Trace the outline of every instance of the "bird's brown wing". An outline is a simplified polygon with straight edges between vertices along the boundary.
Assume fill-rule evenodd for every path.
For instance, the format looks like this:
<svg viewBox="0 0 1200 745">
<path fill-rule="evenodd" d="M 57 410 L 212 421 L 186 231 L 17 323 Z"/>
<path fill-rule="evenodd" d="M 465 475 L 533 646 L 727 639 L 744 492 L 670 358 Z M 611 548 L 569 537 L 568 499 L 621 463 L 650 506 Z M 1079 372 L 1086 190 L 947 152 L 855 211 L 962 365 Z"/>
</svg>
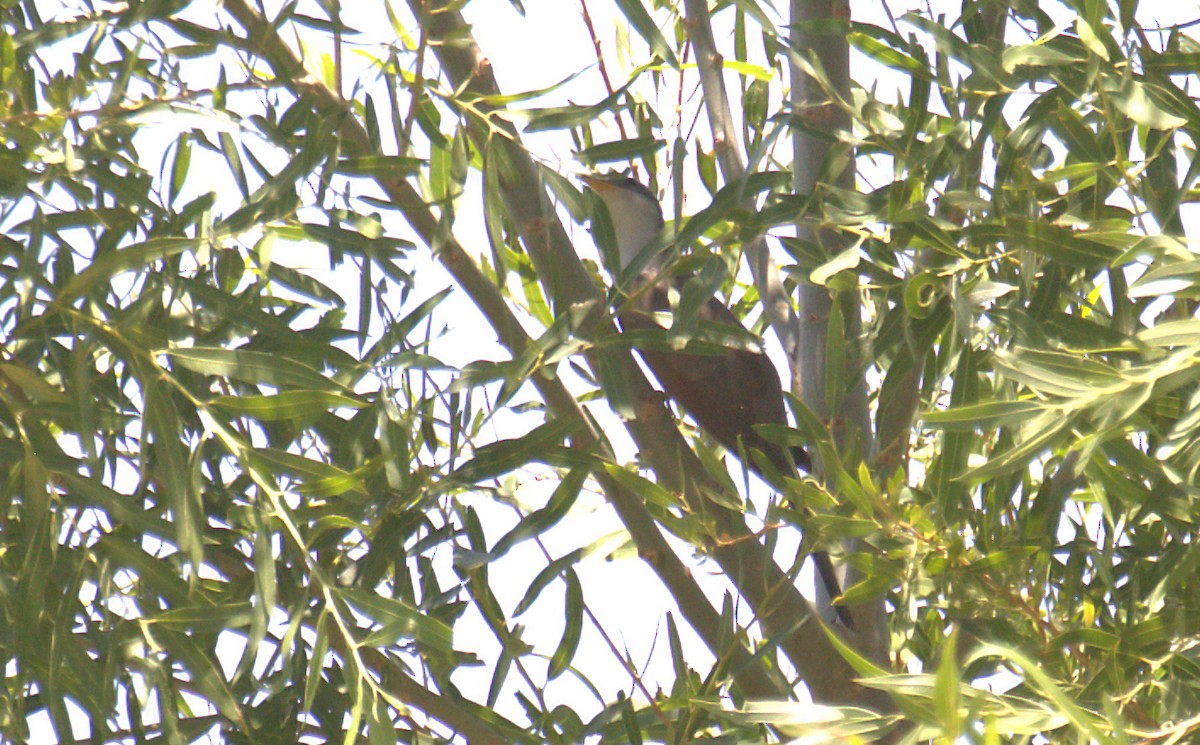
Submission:
<svg viewBox="0 0 1200 745">
<path fill-rule="evenodd" d="M 679 352 L 648 344 L 638 350 L 664 389 L 707 433 L 735 454 L 757 450 L 782 474 L 789 474 L 794 469 L 783 447 L 763 438 L 754 427 L 761 424 L 786 425 L 782 386 L 775 366 L 764 353 L 742 348 L 717 348 L 706 344 L 703 352 L 695 351 L 698 345 L 690 343 Z M 651 287 L 644 288 L 620 314 L 621 327 L 626 331 L 663 330 L 654 313 L 670 311 L 668 289 L 663 281 Z M 700 310 L 700 321 L 741 328 L 738 318 L 716 298 L 710 298 Z M 806 468 L 807 458 L 799 451 L 800 461 L 795 464 Z"/>
<path fill-rule="evenodd" d="M 783 446 L 766 439 L 756 431 L 755 424 L 786 425 L 782 386 L 777 370 L 764 353 L 742 348 L 706 348 L 704 352 L 689 352 L 690 344 L 677 352 L 650 343 L 637 349 L 669 397 L 675 400 L 707 433 L 736 455 L 759 451 L 781 475 L 791 474 L 796 466 L 808 470 L 812 463 L 801 448 L 792 448 L 790 460 Z M 647 287 L 653 280 L 647 272 L 641 279 L 641 288 L 618 316 L 624 332 L 665 330 L 655 317 L 656 313 L 671 312 L 667 284 L 662 281 Z M 829 598 L 836 598 L 842 595 L 837 575 L 828 553 L 816 550 L 812 554 L 818 575 Z M 735 315 L 716 298 L 710 298 L 700 310 L 700 321 L 743 328 Z M 853 629 L 852 619 L 845 607 L 837 606 L 836 611 L 843 624 Z M 762 470 L 752 459 L 750 466 L 761 474 Z"/>
</svg>

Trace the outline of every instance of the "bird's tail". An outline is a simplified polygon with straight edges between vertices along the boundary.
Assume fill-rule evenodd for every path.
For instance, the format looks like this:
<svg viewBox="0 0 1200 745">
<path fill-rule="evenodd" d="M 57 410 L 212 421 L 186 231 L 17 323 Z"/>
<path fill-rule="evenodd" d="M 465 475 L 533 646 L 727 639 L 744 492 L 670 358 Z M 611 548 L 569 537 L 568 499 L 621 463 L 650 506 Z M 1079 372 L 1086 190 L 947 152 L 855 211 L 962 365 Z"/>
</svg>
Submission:
<svg viewBox="0 0 1200 745">
<path fill-rule="evenodd" d="M 811 553 L 817 573 L 819 579 L 831 601 L 840 597 L 842 592 L 836 570 L 828 553 L 822 550 L 818 550 Z M 842 605 L 834 604 L 832 606 L 838 618 L 847 629 L 853 630 L 854 626 L 852 618 L 848 608 Z"/>
</svg>

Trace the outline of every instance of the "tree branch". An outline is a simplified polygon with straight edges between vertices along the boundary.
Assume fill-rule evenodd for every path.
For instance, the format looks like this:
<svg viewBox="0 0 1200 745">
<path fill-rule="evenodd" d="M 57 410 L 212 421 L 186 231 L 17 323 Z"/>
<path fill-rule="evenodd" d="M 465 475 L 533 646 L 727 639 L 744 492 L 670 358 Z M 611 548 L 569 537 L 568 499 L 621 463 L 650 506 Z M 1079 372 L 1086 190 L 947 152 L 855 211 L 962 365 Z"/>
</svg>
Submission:
<svg viewBox="0 0 1200 745">
<path fill-rule="evenodd" d="M 719 530 L 710 553 L 754 609 L 766 633 L 776 640 L 805 679 L 815 697 L 823 701 L 857 702 L 864 691 L 853 680 L 853 672 L 823 634 L 803 627 L 816 621 L 814 610 L 749 528 L 742 516 L 717 504 L 708 494 L 719 493 L 721 487 L 713 482 L 662 406 L 639 406 L 643 414 L 625 423 L 631 435 L 665 487 L 683 495 L 686 506 L 695 513 L 712 515 Z M 503 119 L 493 125 L 506 133 L 501 144 L 514 168 L 501 182 L 506 201 L 519 211 L 512 216 L 541 278 L 561 302 L 593 302 L 598 295 L 550 204 L 530 156 L 520 145 L 516 131 Z M 439 0 L 428 14 L 434 38 L 454 41 L 432 45 L 455 90 L 481 97 L 501 94 L 486 60 L 474 42 L 468 26 L 449 1 Z M 658 399 L 628 350 L 593 348 L 587 355 L 591 369 L 612 371 L 637 402 L 652 402 Z M 415 14 L 424 13 L 428 6 L 421 0 L 408 0 Z M 612 320 L 605 320 L 603 334 L 612 332 Z"/>
<path fill-rule="evenodd" d="M 797 289 L 801 320 L 796 365 L 802 373 L 804 403 L 828 423 L 839 447 L 844 447 L 852 435 L 861 439 L 863 451 L 869 460 L 874 449 L 864 370 L 865 351 L 858 293 L 844 292 L 839 297 L 844 334 L 851 352 L 845 360 L 845 379 L 849 380 L 836 410 L 831 410 L 826 382 L 827 352 L 834 298 L 828 288 L 802 281 Z M 830 97 L 819 82 L 793 64 L 791 98 L 794 113 L 811 127 L 794 127 L 794 180 L 796 193 L 814 194 L 823 178 L 842 188 L 853 191 L 856 176 L 851 158 L 840 171 L 828 175 L 822 172 L 829 159 L 830 140 L 814 136 L 808 129 L 826 132 L 848 131 L 851 123 L 848 112 Z M 791 49 L 807 51 L 821 64 L 833 93 L 850 91 L 849 48 L 842 36 L 811 34 L 806 30 L 812 22 L 850 18 L 845 0 L 791 0 Z M 863 648 L 879 664 L 886 664 L 888 648 L 886 616 L 882 598 L 851 607 L 856 634 Z M 815 230 L 801 222 L 796 225 L 798 238 L 823 246 L 827 255 L 835 256 L 848 246 L 840 232 L 829 229 Z M 856 578 L 849 572 L 845 583 L 851 584 Z"/>
<path fill-rule="evenodd" d="M 713 136 L 714 151 L 726 183 L 738 183 L 745 175 L 745 166 L 737 144 L 738 140 L 723 76 L 723 57 L 716 49 L 706 0 L 685 0 L 687 34 L 694 48 L 703 91 L 703 97 Z M 755 285 L 759 293 L 766 316 L 782 345 L 791 366 L 797 352 L 799 320 L 780 278 L 779 272 L 767 246 L 764 235 L 759 233 L 745 243 L 745 250 Z M 797 391 L 793 369 L 792 388 Z"/>
<path fill-rule="evenodd" d="M 652 566 L 686 618 L 716 657 L 732 654 L 731 666 L 738 686 L 747 696 L 772 698 L 787 694 L 776 686 L 763 665 L 740 644 L 727 651 L 723 646 L 727 640 L 719 613 L 711 606 L 688 568 L 673 551 L 639 496 L 600 470 L 595 475 L 635 543 L 641 556 Z M 514 358 L 519 358 L 532 343 L 496 286 L 485 276 L 453 235 L 438 235 L 439 221 L 410 183 L 400 178 L 378 178 L 379 185 L 398 207 L 415 232 L 428 246 L 440 241 L 437 257 L 492 325 L 500 341 Z M 279 77 L 296 92 L 312 96 L 318 109 L 338 118 L 341 123 L 338 131 L 348 153 L 361 155 L 372 152 L 367 131 L 350 112 L 346 104 L 312 76 L 278 34 L 275 26 L 240 0 L 226 0 L 224 7 L 246 30 L 251 47 L 261 51 Z M 554 415 L 581 423 L 571 441 L 575 447 L 613 459 L 611 449 L 572 395 L 557 379 L 538 369 L 530 379 Z M 589 279 L 580 289 L 595 297 L 599 295 Z M 616 333 L 611 320 L 600 333 Z M 678 432 L 668 418 L 667 423 L 678 440 Z M 580 264 L 572 250 L 570 256 L 576 265 Z M 627 364 L 637 370 L 626 352 Z M 651 437 L 659 434 L 651 427 Z"/>
</svg>

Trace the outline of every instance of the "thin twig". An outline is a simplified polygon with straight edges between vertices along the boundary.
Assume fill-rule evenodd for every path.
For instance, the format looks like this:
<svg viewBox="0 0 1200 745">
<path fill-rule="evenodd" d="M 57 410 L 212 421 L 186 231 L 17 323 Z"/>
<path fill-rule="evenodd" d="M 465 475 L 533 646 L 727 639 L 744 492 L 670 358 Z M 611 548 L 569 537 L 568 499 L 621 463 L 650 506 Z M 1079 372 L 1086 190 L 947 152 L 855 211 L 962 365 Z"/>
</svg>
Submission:
<svg viewBox="0 0 1200 745">
<path fill-rule="evenodd" d="M 614 92 L 614 88 L 607 70 L 607 66 L 602 51 L 601 43 L 595 29 L 587 4 L 587 0 L 580 0 L 582 16 L 594 49 L 599 70 L 607 93 L 610 97 Z M 628 139 L 621 116 L 617 114 L 616 123 L 622 139 Z"/>
</svg>

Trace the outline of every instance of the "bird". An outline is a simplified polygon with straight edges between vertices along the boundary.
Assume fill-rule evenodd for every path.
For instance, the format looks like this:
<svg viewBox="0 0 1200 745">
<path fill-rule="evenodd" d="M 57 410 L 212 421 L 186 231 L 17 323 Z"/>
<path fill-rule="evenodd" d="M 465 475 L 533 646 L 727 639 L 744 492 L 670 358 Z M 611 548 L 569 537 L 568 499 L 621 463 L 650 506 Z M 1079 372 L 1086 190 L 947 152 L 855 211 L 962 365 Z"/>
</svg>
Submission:
<svg viewBox="0 0 1200 745">
<path fill-rule="evenodd" d="M 667 395 L 709 435 L 770 483 L 780 476 L 811 470 L 811 462 L 803 448 L 788 448 L 765 437 L 757 428 L 761 425 L 787 426 L 782 383 L 774 365 L 762 349 L 726 347 L 714 350 L 711 344 L 700 350 L 689 351 L 691 341 L 680 350 L 644 345 L 636 349 Z M 606 207 L 613 230 L 620 266 L 615 268 L 618 274 L 635 265 L 643 266 L 629 289 L 629 300 L 618 307 L 618 319 L 623 333 L 652 330 L 665 331 L 657 317 L 671 312 L 670 293 L 687 279 L 662 276 L 667 254 L 659 237 L 665 223 L 659 201 L 647 187 L 631 177 L 587 174 L 581 179 Z M 735 314 L 715 296 L 707 299 L 698 312 L 701 324 L 719 324 L 748 333 Z M 823 550 L 812 553 L 819 577 L 831 599 L 841 596 L 840 583 L 829 556 Z M 851 626 L 848 613 L 839 606 L 837 615 L 847 627 Z M 764 461 L 776 471 L 773 475 L 764 468 Z"/>
<path fill-rule="evenodd" d="M 787 426 L 783 389 L 776 367 L 762 350 L 742 347 L 715 348 L 710 343 L 701 350 L 688 351 L 690 344 L 679 351 L 645 345 L 637 350 L 666 393 L 709 435 L 729 451 L 745 459 L 747 465 L 768 480 L 772 480 L 755 457 L 759 453 L 775 470 L 777 475 L 791 475 L 797 467 L 807 471 L 811 466 L 806 453 L 800 448 L 786 448 L 764 437 L 756 427 L 760 425 Z M 649 189 L 633 178 L 616 178 L 587 175 L 583 180 L 607 207 L 622 270 L 639 261 L 646 264 L 629 289 L 629 300 L 619 308 L 618 317 L 623 333 L 664 329 L 656 317 L 671 313 L 670 290 L 683 284 L 687 277 L 662 279 L 665 251 L 649 257 L 641 255 L 655 243 L 664 223 L 661 207 Z M 721 325 L 746 332 L 737 316 L 716 297 L 711 297 L 699 308 L 699 323 Z"/>
</svg>

